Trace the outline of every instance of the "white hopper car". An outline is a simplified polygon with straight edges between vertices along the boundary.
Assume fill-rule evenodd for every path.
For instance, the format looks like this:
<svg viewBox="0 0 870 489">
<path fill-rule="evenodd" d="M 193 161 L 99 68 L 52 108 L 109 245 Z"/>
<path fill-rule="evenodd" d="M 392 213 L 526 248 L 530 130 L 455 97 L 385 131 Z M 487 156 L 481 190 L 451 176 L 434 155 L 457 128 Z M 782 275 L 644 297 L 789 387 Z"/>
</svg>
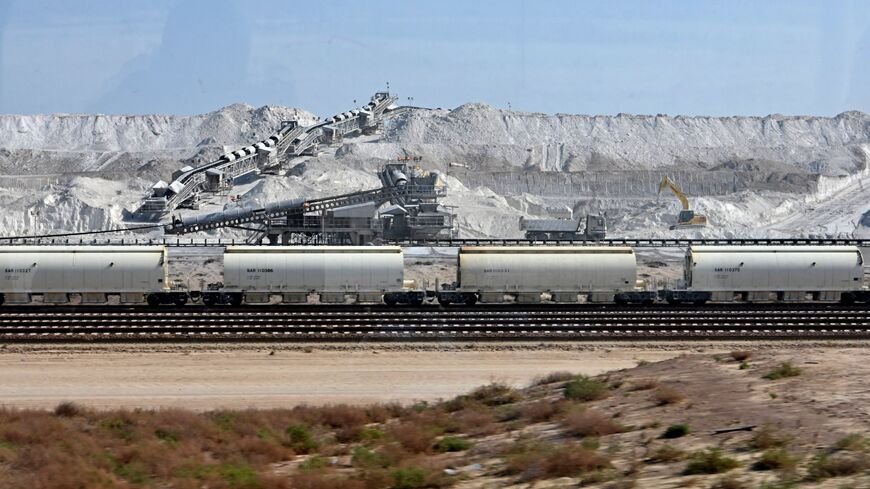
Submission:
<svg viewBox="0 0 870 489">
<path fill-rule="evenodd" d="M 321 303 L 343 303 L 348 301 L 422 304 L 425 298 L 425 291 L 405 288 L 403 250 L 397 246 L 228 246 L 224 254 L 224 286 L 218 290 L 204 291 L 202 297 L 205 304 L 269 303 L 276 296 L 281 302 L 294 303 L 306 302 L 309 294 L 318 294 Z"/>
<path fill-rule="evenodd" d="M 556 302 L 578 302 L 580 295 L 590 302 L 633 302 L 652 303 L 655 293 L 636 289 L 637 264 L 634 250 L 629 247 L 566 246 L 562 247 L 494 246 L 490 247 L 461 247 L 458 254 L 457 282 L 442 287 L 436 294 L 441 304 L 457 303 L 472 304 L 476 302 L 504 302 L 506 297 L 521 303 L 541 302 L 544 293 Z"/>
<path fill-rule="evenodd" d="M 675 289 L 663 291 L 663 298 L 672 303 L 690 302 L 701 303 L 708 301 L 727 302 L 739 300 L 748 301 L 837 301 L 850 302 L 867 300 L 867 291 L 863 289 L 863 256 L 856 246 L 691 246 L 685 255 L 683 279 Z"/>
<path fill-rule="evenodd" d="M 29 303 L 36 297 L 41 297 L 44 303 L 68 303 L 73 296 L 81 296 L 81 303 L 106 303 L 109 296 L 118 296 L 121 303 L 138 303 L 147 302 L 152 305 L 171 303 L 183 306 L 189 296 L 186 292 L 169 290 L 168 275 L 167 250 L 165 246 L 0 246 L 0 269 L 4 270 L 0 284 L 0 303 Z"/>
</svg>

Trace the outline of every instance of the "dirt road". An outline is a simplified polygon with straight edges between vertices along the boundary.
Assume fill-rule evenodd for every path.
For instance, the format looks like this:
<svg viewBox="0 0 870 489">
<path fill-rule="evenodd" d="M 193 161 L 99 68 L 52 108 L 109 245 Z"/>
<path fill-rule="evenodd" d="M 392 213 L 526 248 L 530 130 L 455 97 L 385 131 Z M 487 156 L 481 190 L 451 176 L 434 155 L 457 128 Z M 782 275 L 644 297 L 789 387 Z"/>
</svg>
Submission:
<svg viewBox="0 0 870 489">
<path fill-rule="evenodd" d="M 61 401 L 70 400 L 99 408 L 179 406 L 196 409 L 291 406 L 302 403 L 314 404 L 325 403 L 409 402 L 451 397 L 493 380 L 524 386 L 537 376 L 556 371 L 567 371 L 596 374 L 609 370 L 636 366 L 640 360 L 653 361 L 674 357 L 687 350 L 637 349 L 610 350 L 598 347 L 590 349 L 515 349 L 513 345 L 496 352 L 491 346 L 481 349 L 456 346 L 447 349 L 410 347 L 405 349 L 391 345 L 344 349 L 274 349 L 268 346 L 221 346 L 140 347 L 134 346 L 7 347 L 0 351 L 0 405 L 23 407 L 52 408 Z"/>
</svg>

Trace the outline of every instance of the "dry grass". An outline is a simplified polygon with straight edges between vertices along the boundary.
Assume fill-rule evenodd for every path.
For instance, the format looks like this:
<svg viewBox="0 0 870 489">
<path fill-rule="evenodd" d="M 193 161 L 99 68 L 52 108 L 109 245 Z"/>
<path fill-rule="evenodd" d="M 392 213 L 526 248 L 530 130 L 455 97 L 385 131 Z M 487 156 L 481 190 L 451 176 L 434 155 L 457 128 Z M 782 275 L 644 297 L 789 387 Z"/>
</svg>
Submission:
<svg viewBox="0 0 870 489">
<path fill-rule="evenodd" d="M 554 372 L 547 375 L 535 378 L 532 382 L 531 386 L 547 385 L 560 382 L 565 382 L 574 378 L 574 374 L 566 371 L 560 372 Z"/>
<path fill-rule="evenodd" d="M 686 457 L 686 453 L 682 450 L 676 448 L 670 445 L 662 445 L 653 451 L 651 455 L 647 460 L 650 463 L 671 463 L 682 460 Z"/>
<path fill-rule="evenodd" d="M 752 487 L 750 483 L 732 474 L 724 476 L 716 480 L 710 487 L 710 489 L 749 489 Z"/>
<path fill-rule="evenodd" d="M 765 425 L 753 432 L 753 435 L 750 441 L 750 446 L 755 449 L 764 450 L 783 447 L 787 446 L 793 438 L 791 436 L 776 429 L 769 425 Z"/>
<path fill-rule="evenodd" d="M 790 453 L 784 448 L 775 448 L 764 451 L 751 467 L 755 470 L 777 470 L 790 471 L 795 469 L 798 463 L 799 459 Z"/>
<path fill-rule="evenodd" d="M 870 470 L 870 457 L 863 453 L 846 453 L 842 452 L 833 454 L 821 454 L 814 457 L 807 469 L 807 479 L 811 481 L 818 481 L 833 477 L 842 477 L 857 474 L 865 471 Z"/>
<path fill-rule="evenodd" d="M 733 458 L 724 455 L 720 448 L 710 448 L 705 450 L 697 451 L 692 454 L 688 464 L 683 472 L 684 475 L 708 474 L 716 474 L 726 472 L 739 466 L 739 463 Z"/>
<path fill-rule="evenodd" d="M 624 428 L 613 420 L 613 419 L 598 411 L 592 410 L 584 410 L 570 413 L 566 416 L 563 422 L 569 433 L 578 436 L 585 437 L 590 436 L 595 437 L 608 435 L 622 432 Z"/>
<path fill-rule="evenodd" d="M 521 416 L 534 423 L 549 421 L 561 414 L 564 410 L 564 404 L 544 399 L 541 399 L 531 402 L 521 407 L 520 410 Z"/>
<path fill-rule="evenodd" d="M 659 380 L 652 378 L 647 378 L 645 379 L 637 379 L 631 383 L 628 389 L 630 391 L 637 391 L 648 390 L 653 389 L 659 386 Z"/>
<path fill-rule="evenodd" d="M 506 464 L 504 471 L 505 475 L 516 475 L 521 482 L 560 477 L 573 477 L 611 467 L 609 459 L 596 451 L 571 443 L 559 445 L 540 443 L 525 443 L 521 442 L 516 444 L 505 454 Z"/>
<path fill-rule="evenodd" d="M 656 404 L 661 406 L 666 405 L 676 404 L 683 401 L 686 397 L 683 392 L 671 386 L 663 385 L 655 389 L 652 394 L 652 399 Z"/>
<path fill-rule="evenodd" d="M 412 420 L 389 426 L 386 431 L 388 436 L 396 441 L 407 450 L 414 453 L 424 453 L 430 451 L 433 447 L 435 439 L 438 433 L 421 422 L 415 420 Z"/>
</svg>

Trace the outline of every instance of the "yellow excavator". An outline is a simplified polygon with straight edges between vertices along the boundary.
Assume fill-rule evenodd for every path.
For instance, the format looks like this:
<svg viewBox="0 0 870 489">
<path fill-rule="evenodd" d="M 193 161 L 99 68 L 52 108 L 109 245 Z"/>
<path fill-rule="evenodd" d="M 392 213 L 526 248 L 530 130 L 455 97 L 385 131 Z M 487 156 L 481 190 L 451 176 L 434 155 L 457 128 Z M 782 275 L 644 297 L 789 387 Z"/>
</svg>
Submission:
<svg viewBox="0 0 870 489">
<path fill-rule="evenodd" d="M 670 226 L 670 230 L 689 228 L 698 228 L 707 226 L 708 221 L 706 216 L 702 214 L 696 214 L 689 206 L 688 198 L 672 180 L 667 176 L 663 176 L 658 189 L 659 194 L 666 188 L 670 189 L 680 201 L 682 205 L 682 209 L 679 213 L 677 219 L 677 224 Z"/>
</svg>

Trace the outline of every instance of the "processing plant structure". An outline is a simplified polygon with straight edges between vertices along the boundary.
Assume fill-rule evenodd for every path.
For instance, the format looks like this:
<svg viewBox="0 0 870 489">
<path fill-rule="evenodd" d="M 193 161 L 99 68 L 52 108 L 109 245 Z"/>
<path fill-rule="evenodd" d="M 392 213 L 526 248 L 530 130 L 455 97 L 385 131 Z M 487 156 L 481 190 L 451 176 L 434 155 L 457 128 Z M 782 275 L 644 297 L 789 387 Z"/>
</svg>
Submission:
<svg viewBox="0 0 870 489">
<path fill-rule="evenodd" d="M 438 203 L 447 190 L 438 174 L 409 164 L 420 162 L 422 158 L 398 157 L 398 163 L 386 164 L 377 175 L 383 187 L 316 199 L 290 199 L 258 205 L 239 205 L 203 215 L 185 216 L 171 215 L 176 208 L 199 209 L 201 194 L 225 191 L 232 188 L 234 180 L 248 174 L 272 173 L 281 175 L 294 159 L 318 154 L 322 146 L 340 143 L 346 138 L 379 132 L 385 119 L 411 108 L 394 106 L 397 96 L 378 91 L 364 107 L 339 114 L 311 126 L 301 126 L 295 121 L 285 121 L 277 132 L 262 141 L 222 155 L 217 160 L 196 167 L 186 166 L 173 174 L 171 183 L 156 182 L 135 215 L 138 220 L 159 220 L 170 214 L 170 221 L 164 228 L 166 235 L 177 235 L 223 228 L 234 228 L 249 231 L 248 244 L 368 244 L 383 240 L 422 239 L 438 237 L 452 237 L 454 216 Z"/>
</svg>

